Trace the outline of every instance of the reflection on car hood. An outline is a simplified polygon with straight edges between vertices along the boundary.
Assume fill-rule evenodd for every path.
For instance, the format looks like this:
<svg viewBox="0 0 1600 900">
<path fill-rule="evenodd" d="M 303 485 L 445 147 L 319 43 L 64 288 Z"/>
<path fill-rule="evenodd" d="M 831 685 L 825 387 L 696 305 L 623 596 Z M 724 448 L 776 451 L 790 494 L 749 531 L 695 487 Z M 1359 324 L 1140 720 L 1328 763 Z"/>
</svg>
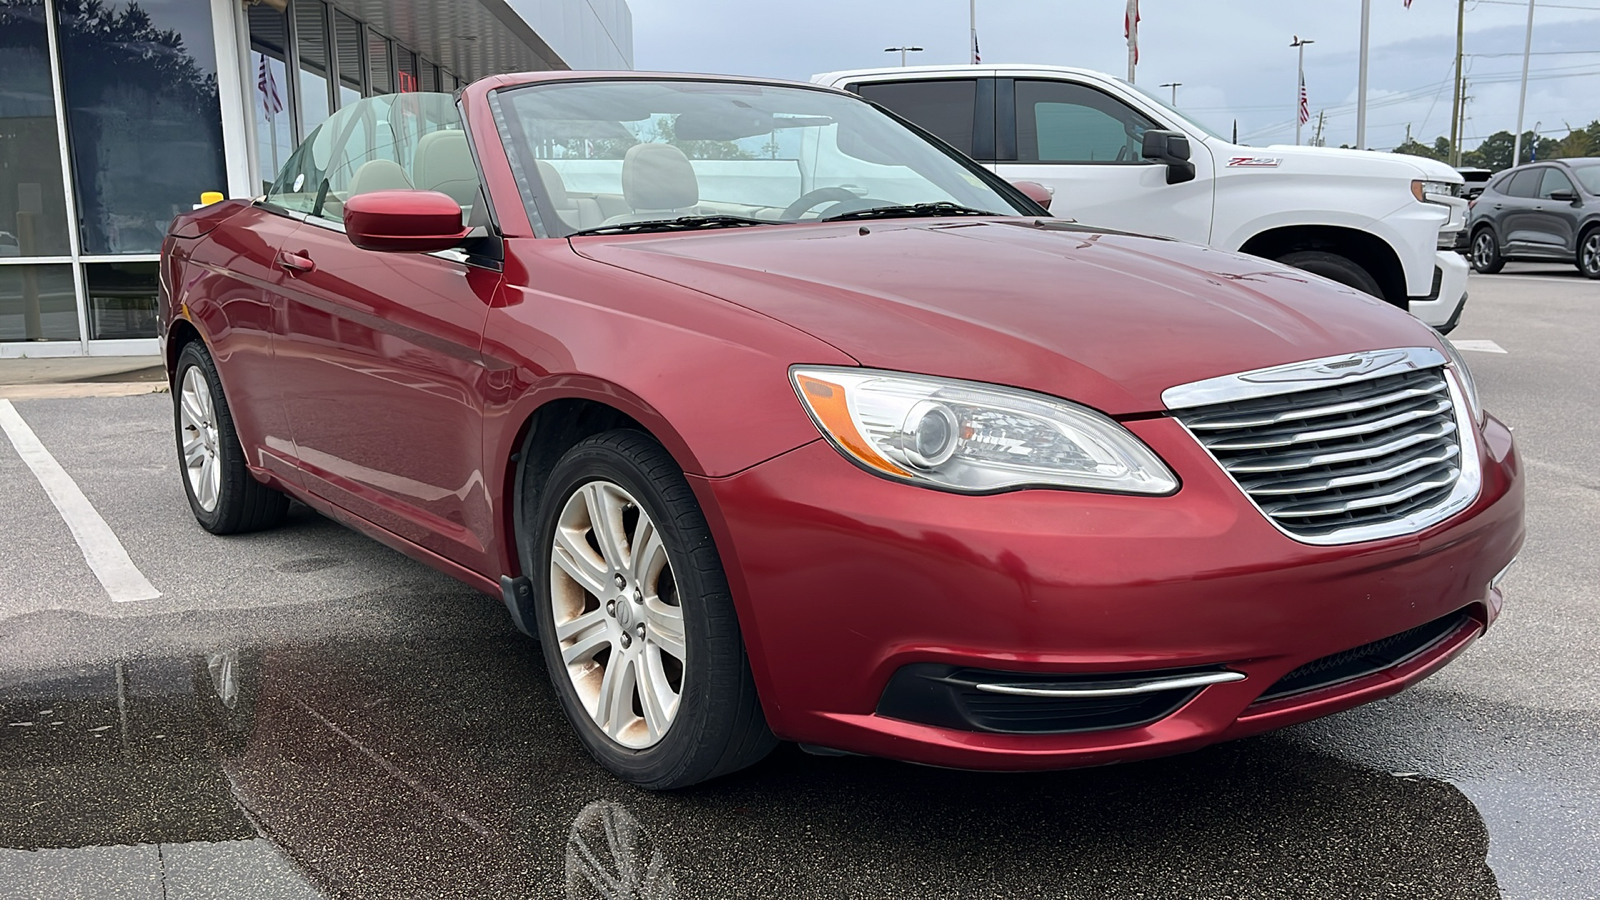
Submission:
<svg viewBox="0 0 1600 900">
<path fill-rule="evenodd" d="M 697 235 L 577 239 L 573 246 L 585 256 L 724 298 L 803 329 L 870 366 L 1005 384 L 1047 392 L 1116 414 L 1158 411 L 1161 391 L 1176 384 L 1283 363 L 1388 346 L 1434 345 L 1427 328 L 1398 310 L 1353 290 L 1263 260 L 1182 243 L 1020 220 L 942 220 L 775 227 Z"/>
</svg>

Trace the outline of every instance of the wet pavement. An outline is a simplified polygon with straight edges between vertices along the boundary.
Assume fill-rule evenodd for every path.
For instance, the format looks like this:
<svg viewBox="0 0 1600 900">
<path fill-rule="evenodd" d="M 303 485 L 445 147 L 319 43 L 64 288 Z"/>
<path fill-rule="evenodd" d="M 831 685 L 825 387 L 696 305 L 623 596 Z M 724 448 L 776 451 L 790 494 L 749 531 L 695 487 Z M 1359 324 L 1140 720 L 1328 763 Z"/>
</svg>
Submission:
<svg viewBox="0 0 1600 900">
<path fill-rule="evenodd" d="M 417 897 L 1592 898 L 1600 895 L 1600 698 L 1593 676 L 1600 632 L 1592 591 L 1600 565 L 1600 480 L 1587 467 L 1600 425 L 1572 411 L 1600 409 L 1589 347 L 1600 337 L 1600 285 L 1476 277 L 1463 338 L 1493 340 L 1510 352 L 1471 356 L 1487 405 L 1516 425 L 1530 474 L 1530 546 L 1508 579 L 1507 611 L 1487 637 L 1442 673 L 1402 696 L 1310 724 L 1169 759 L 1071 772 L 1007 775 L 952 772 L 868 759 L 812 757 L 787 744 L 753 769 L 688 791 L 655 795 L 620 784 L 589 760 L 561 716 L 535 643 L 517 634 L 496 603 L 302 509 L 278 532 L 233 539 L 207 538 L 189 520 L 168 441 L 168 397 L 19 401 L 16 406 L 165 596 L 135 603 L 110 604 L 10 446 L 0 441 L 0 864 L 0 897 Z"/>
</svg>

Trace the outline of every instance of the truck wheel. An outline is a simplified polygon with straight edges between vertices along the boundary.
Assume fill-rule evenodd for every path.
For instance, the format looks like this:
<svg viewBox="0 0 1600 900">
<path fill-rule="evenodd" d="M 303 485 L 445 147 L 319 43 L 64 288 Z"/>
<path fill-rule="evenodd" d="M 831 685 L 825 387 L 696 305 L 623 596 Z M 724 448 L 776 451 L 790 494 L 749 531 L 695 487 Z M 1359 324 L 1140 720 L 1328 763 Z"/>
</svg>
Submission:
<svg viewBox="0 0 1600 900">
<path fill-rule="evenodd" d="M 1473 270 L 1483 274 L 1496 274 L 1503 268 L 1505 261 L 1499 250 L 1497 238 L 1491 228 L 1485 227 L 1473 236 L 1470 259 Z"/>
<path fill-rule="evenodd" d="M 1336 254 L 1322 251 L 1296 251 L 1281 256 L 1276 260 L 1283 264 L 1309 272 L 1357 289 L 1379 299 L 1385 299 L 1381 289 L 1376 281 L 1366 270 L 1347 258 Z"/>
</svg>

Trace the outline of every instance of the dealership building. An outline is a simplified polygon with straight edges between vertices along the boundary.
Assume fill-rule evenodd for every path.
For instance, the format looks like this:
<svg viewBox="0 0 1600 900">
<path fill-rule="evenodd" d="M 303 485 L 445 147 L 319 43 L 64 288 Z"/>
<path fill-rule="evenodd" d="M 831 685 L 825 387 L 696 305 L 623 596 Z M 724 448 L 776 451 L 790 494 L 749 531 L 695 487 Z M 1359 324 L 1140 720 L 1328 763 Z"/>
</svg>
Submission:
<svg viewBox="0 0 1600 900">
<path fill-rule="evenodd" d="M 478 77 L 505 71 L 633 68 L 631 14 L 624 0 L 39 0 L 0 0 L 0 357 L 153 354 L 158 252 L 168 222 L 210 190 L 241 198 L 259 195 L 298 141 L 341 106 L 378 93 L 452 90 Z"/>
</svg>

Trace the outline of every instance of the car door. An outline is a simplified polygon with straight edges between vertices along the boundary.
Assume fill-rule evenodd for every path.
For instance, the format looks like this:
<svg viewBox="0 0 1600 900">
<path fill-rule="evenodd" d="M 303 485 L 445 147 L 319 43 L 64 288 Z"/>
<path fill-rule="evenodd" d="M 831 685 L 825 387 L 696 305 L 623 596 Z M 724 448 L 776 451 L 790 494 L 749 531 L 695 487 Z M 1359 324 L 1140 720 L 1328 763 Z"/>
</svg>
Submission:
<svg viewBox="0 0 1600 900">
<path fill-rule="evenodd" d="M 1535 207 L 1545 168 L 1541 166 L 1519 170 L 1507 181 L 1503 192 L 1491 200 L 1491 213 L 1501 232 L 1502 245 L 1507 254 L 1525 254 L 1539 251 L 1541 244 L 1536 238 Z"/>
<path fill-rule="evenodd" d="M 498 265 L 454 251 L 432 254 L 388 253 L 360 250 L 349 241 L 342 226 L 342 202 L 355 194 L 412 187 L 441 190 L 471 208 L 479 181 L 451 97 L 413 93 L 363 100 L 378 107 L 367 122 L 307 167 L 326 181 L 316 191 L 319 198 L 281 250 L 283 313 L 276 342 L 277 370 L 293 431 L 296 458 L 309 491 L 431 552 L 476 571 L 492 571 L 490 503 L 483 475 L 482 438 L 484 364 L 479 351 L 491 301 L 501 281 Z M 323 128 L 350 127 L 342 109 Z"/>
<path fill-rule="evenodd" d="M 1544 169 L 1537 198 L 1530 217 L 1530 228 L 1533 240 L 1537 240 L 1543 250 L 1552 255 L 1568 256 L 1576 252 L 1577 225 L 1582 213 L 1576 198 L 1580 196 L 1571 180 L 1560 168 L 1552 166 Z M 1568 199 L 1556 199 L 1553 195 L 1564 193 Z"/>
<path fill-rule="evenodd" d="M 1167 183 L 1168 166 L 1142 158 L 1142 135 L 1149 130 L 1169 127 L 1096 85 L 1059 78 L 999 78 L 996 102 L 1000 117 L 999 162 L 996 172 L 1009 181 L 1037 181 L 1056 190 L 1051 212 L 1086 224 L 1205 243 L 1210 241 L 1213 208 L 1214 170 L 1209 151 L 1202 141 L 1190 141 L 1196 178 L 1180 184 Z"/>
</svg>

